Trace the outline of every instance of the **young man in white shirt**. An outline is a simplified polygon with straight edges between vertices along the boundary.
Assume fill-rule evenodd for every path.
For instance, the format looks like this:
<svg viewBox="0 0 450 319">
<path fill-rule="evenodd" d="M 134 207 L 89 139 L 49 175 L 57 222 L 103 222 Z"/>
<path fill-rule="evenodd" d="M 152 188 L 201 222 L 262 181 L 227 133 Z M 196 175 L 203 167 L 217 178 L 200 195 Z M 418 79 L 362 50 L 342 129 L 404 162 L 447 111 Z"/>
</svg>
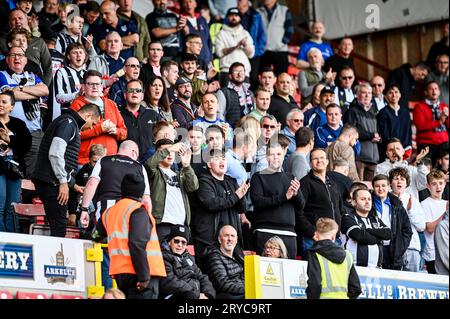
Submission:
<svg viewBox="0 0 450 319">
<path fill-rule="evenodd" d="M 435 274 L 435 256 L 434 233 L 437 226 L 442 219 L 446 210 L 447 201 L 443 200 L 442 196 L 445 186 L 445 174 L 437 170 L 432 170 L 427 176 L 427 186 L 431 194 L 432 195 L 420 203 L 425 214 L 425 219 L 426 227 L 424 232 L 426 241 L 422 257 L 425 259 L 425 262 L 428 273 Z"/>
</svg>

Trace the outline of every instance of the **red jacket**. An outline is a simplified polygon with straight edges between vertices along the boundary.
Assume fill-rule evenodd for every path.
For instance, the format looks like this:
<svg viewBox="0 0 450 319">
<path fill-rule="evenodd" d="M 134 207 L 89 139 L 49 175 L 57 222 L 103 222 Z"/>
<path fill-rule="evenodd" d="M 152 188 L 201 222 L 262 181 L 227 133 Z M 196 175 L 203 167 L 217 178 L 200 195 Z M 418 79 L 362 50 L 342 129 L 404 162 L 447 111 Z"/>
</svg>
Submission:
<svg viewBox="0 0 450 319">
<path fill-rule="evenodd" d="M 439 145 L 449 140 L 448 133 L 449 121 L 448 116 L 444 124 L 448 130 L 441 132 L 435 132 L 434 130 L 442 124 L 439 120 L 434 120 L 431 107 L 423 101 L 418 103 L 417 103 L 413 111 L 413 123 L 415 124 L 417 131 L 416 138 L 417 144 L 424 144 Z M 443 103 L 440 103 L 439 108 L 442 111 L 447 105 Z"/>
<path fill-rule="evenodd" d="M 117 142 L 125 140 L 127 136 L 127 129 L 123 119 L 115 103 L 111 100 L 105 97 L 102 97 L 105 107 L 104 114 L 99 122 L 91 128 L 81 131 L 81 142 L 78 159 L 78 164 L 83 165 L 89 162 L 89 151 L 91 146 L 95 144 L 100 144 L 104 146 L 107 151 L 106 155 L 113 155 L 117 153 L 118 146 Z M 101 125 L 105 119 L 109 119 L 118 126 L 116 134 L 108 134 L 103 131 Z M 77 111 L 83 106 L 88 103 L 84 96 L 80 96 L 73 101 L 70 108 Z"/>
</svg>

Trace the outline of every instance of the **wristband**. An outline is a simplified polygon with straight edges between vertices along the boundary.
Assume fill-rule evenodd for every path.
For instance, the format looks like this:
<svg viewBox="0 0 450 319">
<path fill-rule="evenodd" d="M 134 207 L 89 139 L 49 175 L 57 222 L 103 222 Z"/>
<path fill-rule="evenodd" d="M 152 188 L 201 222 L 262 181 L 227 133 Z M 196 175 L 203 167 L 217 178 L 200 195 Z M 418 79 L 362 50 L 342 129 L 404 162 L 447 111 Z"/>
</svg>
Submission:
<svg viewBox="0 0 450 319">
<path fill-rule="evenodd" d="M 80 210 L 82 212 L 89 212 L 89 209 L 86 207 L 81 207 Z"/>
</svg>

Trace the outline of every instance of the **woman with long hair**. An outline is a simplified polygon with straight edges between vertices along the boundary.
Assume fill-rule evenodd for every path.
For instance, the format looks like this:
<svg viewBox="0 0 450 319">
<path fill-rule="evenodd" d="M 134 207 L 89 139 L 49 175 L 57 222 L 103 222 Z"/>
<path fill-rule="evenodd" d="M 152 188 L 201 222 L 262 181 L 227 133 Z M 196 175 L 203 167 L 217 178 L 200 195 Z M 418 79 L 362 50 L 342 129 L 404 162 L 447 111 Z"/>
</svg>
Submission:
<svg viewBox="0 0 450 319">
<path fill-rule="evenodd" d="M 168 97 L 166 87 L 163 80 L 161 76 L 155 76 L 150 79 L 148 86 L 145 89 L 143 105 L 157 112 L 161 117 L 165 121 L 174 122 L 170 106 Z M 176 127 L 178 125 L 173 125 Z"/>
</svg>

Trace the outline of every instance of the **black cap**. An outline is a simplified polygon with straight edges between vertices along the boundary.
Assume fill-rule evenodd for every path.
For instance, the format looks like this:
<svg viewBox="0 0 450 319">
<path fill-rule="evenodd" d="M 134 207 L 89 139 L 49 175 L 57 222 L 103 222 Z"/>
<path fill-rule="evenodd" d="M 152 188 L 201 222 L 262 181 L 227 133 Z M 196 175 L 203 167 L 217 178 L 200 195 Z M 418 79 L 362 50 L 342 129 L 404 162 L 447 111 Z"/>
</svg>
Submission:
<svg viewBox="0 0 450 319">
<path fill-rule="evenodd" d="M 189 240 L 189 231 L 187 227 L 183 225 L 176 225 L 171 228 L 171 231 L 167 238 L 167 241 L 169 241 L 178 236 L 181 237 L 185 238 L 188 242 Z"/>
<path fill-rule="evenodd" d="M 50 42 L 48 41 L 57 42 L 58 37 L 58 33 L 55 32 L 48 28 L 43 28 L 41 31 L 41 38 L 45 41 Z"/>
<path fill-rule="evenodd" d="M 145 189 L 145 180 L 142 172 L 136 172 L 138 173 L 129 174 L 125 175 L 122 181 L 121 186 L 121 192 L 122 196 L 127 197 L 140 198 L 143 196 Z"/>
<path fill-rule="evenodd" d="M 175 84 L 176 88 L 177 87 L 180 85 L 187 84 L 185 83 L 190 83 L 192 86 L 192 84 L 191 80 L 183 76 L 180 76 L 177 80 Z"/>
<path fill-rule="evenodd" d="M 235 15 L 239 15 L 240 17 L 240 13 L 237 7 L 232 7 L 234 8 L 230 8 L 227 12 L 226 16 L 228 17 L 228 16 L 233 14 Z"/>
<path fill-rule="evenodd" d="M 326 93 L 330 93 L 334 94 L 335 93 L 334 89 L 330 86 L 326 86 L 321 90 L 320 95 L 324 95 Z"/>
</svg>

